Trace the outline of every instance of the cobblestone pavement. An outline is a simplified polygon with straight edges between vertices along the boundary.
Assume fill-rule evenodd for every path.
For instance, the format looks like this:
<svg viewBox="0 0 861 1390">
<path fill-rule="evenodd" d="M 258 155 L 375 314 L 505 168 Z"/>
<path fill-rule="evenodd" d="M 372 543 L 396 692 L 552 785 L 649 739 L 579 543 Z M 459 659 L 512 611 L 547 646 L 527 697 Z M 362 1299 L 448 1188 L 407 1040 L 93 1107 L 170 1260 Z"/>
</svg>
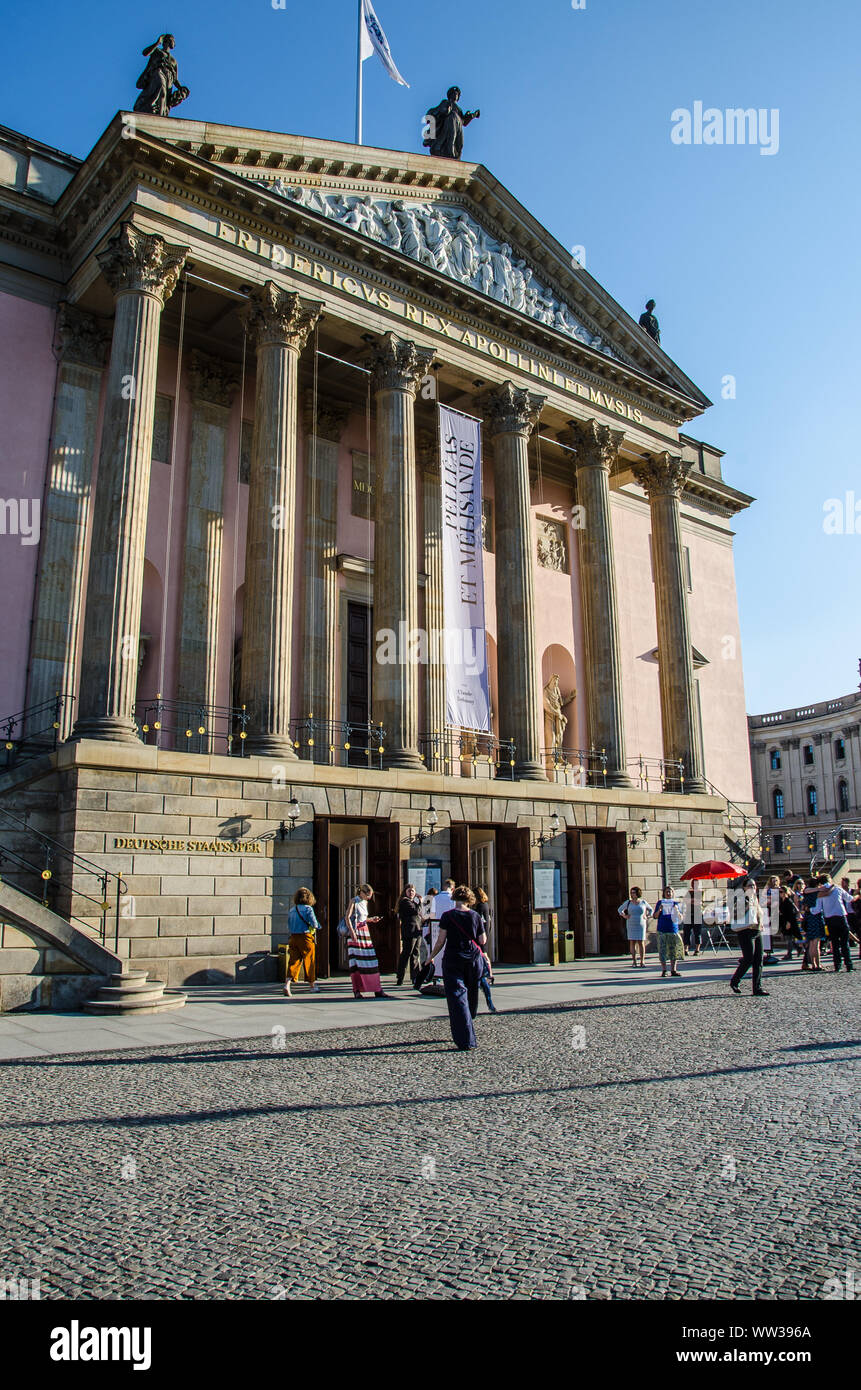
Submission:
<svg viewBox="0 0 861 1390">
<path fill-rule="evenodd" d="M 3 1232 L 0 1238 L 0 1278 L 41 1278 L 41 1297 L 110 1298 L 465 1297 L 818 1299 L 828 1278 L 861 1277 L 858 1223 L 859 970 L 850 976 L 792 974 L 772 979 L 769 999 L 731 996 L 725 982 L 680 988 L 672 997 L 642 994 L 490 1017 L 481 1006 L 477 1052 L 455 1052 L 444 1020 L 293 1036 L 279 1052 L 279 1038 L 11 1062 L 0 1067 Z"/>
</svg>

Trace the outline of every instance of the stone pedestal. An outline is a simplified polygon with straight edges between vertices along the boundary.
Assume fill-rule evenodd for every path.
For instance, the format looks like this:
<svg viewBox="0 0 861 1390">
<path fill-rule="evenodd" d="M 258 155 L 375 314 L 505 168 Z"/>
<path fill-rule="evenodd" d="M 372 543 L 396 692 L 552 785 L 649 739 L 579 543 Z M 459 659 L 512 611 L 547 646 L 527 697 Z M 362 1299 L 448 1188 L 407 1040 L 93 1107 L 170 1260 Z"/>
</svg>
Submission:
<svg viewBox="0 0 861 1390">
<path fill-rule="evenodd" d="M 390 767 L 422 769 L 418 746 L 418 693 L 419 665 L 412 658 L 409 636 L 418 626 L 417 482 L 414 419 L 414 404 L 417 387 L 433 360 L 433 352 L 389 332 L 377 341 L 372 352 L 372 386 L 376 401 L 376 469 L 375 482 L 373 719 L 385 727 L 385 764 Z M 387 645 L 396 644 L 397 661 L 377 662 L 378 639 L 381 633 L 394 634 Z"/>
<path fill-rule="evenodd" d="M 192 411 L 177 678 L 177 699 L 202 708 L 217 704 L 217 687 L 224 517 L 223 500 L 227 437 L 231 401 L 238 384 L 238 373 L 232 365 L 195 350 L 191 353 L 188 376 Z M 210 729 L 210 719 L 201 708 L 202 724 Z M 211 738 L 207 746 L 215 752 Z"/>
<path fill-rule="evenodd" d="M 348 419 L 348 408 L 326 400 L 317 400 L 316 419 L 311 397 L 306 401 L 304 542 L 304 609 L 303 686 L 301 718 L 313 716 L 316 727 L 317 760 L 333 740 L 332 726 L 339 718 L 340 705 L 337 686 L 337 657 L 339 644 L 337 562 L 337 475 L 339 442 Z"/>
<path fill-rule="evenodd" d="M 626 764 L 618 610 L 610 503 L 609 476 L 624 435 L 595 420 L 570 420 L 568 430 L 559 439 L 575 449 L 577 503 L 584 508 L 585 525 L 578 533 L 578 562 L 583 613 L 589 738 L 593 746 L 607 755 L 606 785 L 614 787 L 632 786 Z"/>
<path fill-rule="evenodd" d="M 269 281 L 252 291 L 245 315 L 247 330 L 256 347 L 256 396 L 249 493 L 242 645 L 241 700 L 249 712 L 248 752 L 285 760 L 296 758 L 290 734 L 290 701 L 292 653 L 296 630 L 293 607 L 296 507 L 297 397 L 298 358 L 322 312 L 320 303 L 311 303 Z"/>
<path fill-rule="evenodd" d="M 38 588 L 31 639 L 26 707 L 40 706 L 55 699 L 56 694 L 76 695 L 85 573 L 85 552 L 91 505 L 91 491 L 99 399 L 110 334 L 107 325 L 65 302 L 59 308 L 58 327 L 62 355 L 58 375 L 53 423 L 49 480 L 44 505 Z M 59 740 L 68 739 L 73 721 L 74 703 L 69 699 L 60 713 Z M 27 733 L 44 728 L 47 716 L 35 716 Z"/>
<path fill-rule="evenodd" d="M 161 236 L 144 233 L 126 222 L 97 259 L 116 297 L 116 303 L 94 512 L 76 737 L 137 741 L 137 732 L 133 717 L 137 677 L 145 540 L 149 491 L 160 316 L 165 302 L 175 288 L 187 255 L 187 248 L 168 245 Z"/>
<path fill-rule="evenodd" d="M 662 451 L 634 468 L 634 475 L 649 497 L 652 527 L 652 542 L 657 619 L 660 690 L 665 760 L 669 762 L 683 761 L 684 767 L 684 785 L 668 769 L 665 775 L 667 791 L 706 792 L 703 774 L 703 756 L 693 673 L 691 640 L 683 546 L 680 525 L 680 495 L 691 464 Z"/>
<path fill-rule="evenodd" d="M 512 739 L 515 745 L 515 778 L 545 781 L 541 752 L 540 682 L 535 639 L 533 555 L 528 458 L 528 442 L 546 398 L 507 382 L 484 398 L 482 402 L 493 447 L 496 505 L 496 573 L 498 725 L 500 740 Z"/>
</svg>

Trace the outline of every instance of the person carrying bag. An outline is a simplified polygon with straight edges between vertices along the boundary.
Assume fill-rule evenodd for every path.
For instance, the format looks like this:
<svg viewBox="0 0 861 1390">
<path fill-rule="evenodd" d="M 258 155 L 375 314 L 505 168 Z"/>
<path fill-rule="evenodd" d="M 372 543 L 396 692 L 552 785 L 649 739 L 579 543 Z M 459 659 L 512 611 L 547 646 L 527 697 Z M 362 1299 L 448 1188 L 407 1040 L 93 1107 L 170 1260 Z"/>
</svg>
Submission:
<svg viewBox="0 0 861 1390">
<path fill-rule="evenodd" d="M 733 903 L 729 926 L 736 935 L 741 953 L 741 958 L 731 979 L 730 986 L 734 993 L 740 994 L 740 981 L 752 967 L 752 995 L 765 997 L 768 992 L 762 989 L 763 944 L 761 931 L 762 921 L 762 911 L 757 897 L 755 880 L 747 878 L 742 885 L 742 897 L 740 902 L 737 893 L 733 893 Z"/>
</svg>

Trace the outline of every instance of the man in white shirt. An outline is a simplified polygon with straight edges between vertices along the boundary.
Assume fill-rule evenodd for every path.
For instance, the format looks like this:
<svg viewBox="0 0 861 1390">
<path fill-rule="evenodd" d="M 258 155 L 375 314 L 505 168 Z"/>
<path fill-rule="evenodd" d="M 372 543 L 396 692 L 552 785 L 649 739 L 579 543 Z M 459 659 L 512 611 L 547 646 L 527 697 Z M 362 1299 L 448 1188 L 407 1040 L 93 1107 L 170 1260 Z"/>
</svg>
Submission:
<svg viewBox="0 0 861 1390">
<path fill-rule="evenodd" d="M 833 883 L 829 874 L 820 875 L 818 897 L 820 909 L 824 917 L 830 940 L 835 973 L 839 973 L 841 966 L 841 957 L 848 973 L 853 969 L 850 950 L 847 911 L 851 906 L 851 898 L 843 888 Z"/>
<path fill-rule="evenodd" d="M 453 879 L 449 878 L 444 881 L 441 889 L 432 900 L 431 911 L 429 919 L 429 942 L 431 951 L 436 944 L 436 940 L 439 930 L 439 922 L 444 913 L 454 909 L 454 902 L 451 895 L 456 885 Z M 442 974 L 442 961 L 445 951 L 444 947 L 434 959 L 435 980 L 441 980 Z"/>
</svg>

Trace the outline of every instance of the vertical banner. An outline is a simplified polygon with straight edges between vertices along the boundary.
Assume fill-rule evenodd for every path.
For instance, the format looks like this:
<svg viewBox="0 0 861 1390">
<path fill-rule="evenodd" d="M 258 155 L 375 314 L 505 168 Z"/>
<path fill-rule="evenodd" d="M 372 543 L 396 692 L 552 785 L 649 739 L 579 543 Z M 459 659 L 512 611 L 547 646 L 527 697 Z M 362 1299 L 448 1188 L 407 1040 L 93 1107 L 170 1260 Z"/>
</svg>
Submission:
<svg viewBox="0 0 861 1390">
<path fill-rule="evenodd" d="M 490 705 L 487 667 L 482 544 L 481 539 L 481 437 L 479 420 L 440 404 L 439 409 L 442 521 L 444 642 L 447 720 L 448 725 L 490 733 Z"/>
</svg>

